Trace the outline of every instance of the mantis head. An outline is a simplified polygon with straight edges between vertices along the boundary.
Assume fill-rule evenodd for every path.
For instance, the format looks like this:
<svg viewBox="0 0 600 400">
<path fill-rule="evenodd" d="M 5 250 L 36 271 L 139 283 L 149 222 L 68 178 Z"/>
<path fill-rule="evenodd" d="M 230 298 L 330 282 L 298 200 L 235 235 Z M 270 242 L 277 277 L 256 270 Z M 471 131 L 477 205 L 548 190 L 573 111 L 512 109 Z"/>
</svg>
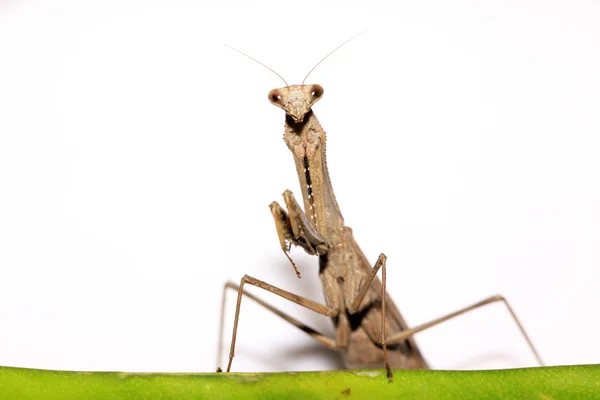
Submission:
<svg viewBox="0 0 600 400">
<path fill-rule="evenodd" d="M 289 85 L 282 76 L 265 64 L 250 56 L 230 46 L 226 46 L 260 64 L 271 71 L 276 75 L 284 82 L 286 86 L 278 89 L 274 89 L 269 92 L 269 99 L 271 103 L 281 108 L 297 123 L 303 122 L 305 116 L 310 110 L 313 104 L 317 102 L 323 95 L 323 89 L 319 84 L 305 85 L 304 83 L 308 77 L 321 63 L 342 46 L 363 33 L 362 32 L 353 36 L 338 46 L 317 63 L 308 73 L 300 85 Z"/>
<path fill-rule="evenodd" d="M 310 110 L 313 104 L 315 104 L 322 96 L 324 92 L 323 88 L 317 84 L 310 85 L 292 85 L 281 88 L 271 90 L 268 96 L 271 103 L 278 107 L 283 109 L 297 123 L 303 122 L 304 117 Z"/>
</svg>

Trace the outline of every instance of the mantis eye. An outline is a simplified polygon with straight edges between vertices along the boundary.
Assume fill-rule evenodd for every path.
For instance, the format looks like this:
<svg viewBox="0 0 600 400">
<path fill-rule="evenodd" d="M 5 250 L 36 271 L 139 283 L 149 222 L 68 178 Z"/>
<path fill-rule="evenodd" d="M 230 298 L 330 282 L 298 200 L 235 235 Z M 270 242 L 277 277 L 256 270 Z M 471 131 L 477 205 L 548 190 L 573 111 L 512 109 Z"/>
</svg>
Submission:
<svg viewBox="0 0 600 400">
<path fill-rule="evenodd" d="M 311 95 L 315 101 L 316 100 L 319 99 L 323 94 L 324 91 L 323 88 L 319 85 L 316 84 L 311 87 Z"/>
<path fill-rule="evenodd" d="M 282 95 L 280 90 L 278 89 L 274 89 L 270 91 L 268 96 L 271 103 L 281 103 L 282 99 Z"/>
</svg>

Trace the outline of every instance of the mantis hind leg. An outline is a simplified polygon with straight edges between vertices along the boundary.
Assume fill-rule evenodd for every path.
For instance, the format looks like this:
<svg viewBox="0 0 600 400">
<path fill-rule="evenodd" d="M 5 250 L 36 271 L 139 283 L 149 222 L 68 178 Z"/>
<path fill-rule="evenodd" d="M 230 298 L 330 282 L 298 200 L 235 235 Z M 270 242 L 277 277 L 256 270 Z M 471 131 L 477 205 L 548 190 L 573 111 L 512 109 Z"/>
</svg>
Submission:
<svg viewBox="0 0 600 400">
<path fill-rule="evenodd" d="M 412 336 L 417 333 L 446 321 L 452 319 L 468 312 L 482 307 L 486 305 L 498 302 L 504 303 L 521 333 L 538 362 L 542 367 L 544 364 L 538 352 L 534 346 L 532 341 L 526 332 L 523 326 L 512 308 L 504 297 L 500 295 L 495 295 L 451 313 L 423 324 L 417 326 L 397 333 L 388 338 L 387 339 L 388 344 L 398 343 Z"/>
</svg>

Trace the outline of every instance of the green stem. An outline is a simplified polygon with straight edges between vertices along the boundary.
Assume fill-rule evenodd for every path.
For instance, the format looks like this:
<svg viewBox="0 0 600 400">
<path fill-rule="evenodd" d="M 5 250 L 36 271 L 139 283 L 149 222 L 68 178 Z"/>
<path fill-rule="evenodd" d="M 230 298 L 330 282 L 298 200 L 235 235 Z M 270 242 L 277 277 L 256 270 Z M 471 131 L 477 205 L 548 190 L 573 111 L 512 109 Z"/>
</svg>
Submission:
<svg viewBox="0 0 600 400">
<path fill-rule="evenodd" d="M 5 399 L 171 399 L 328 399 L 380 399 L 384 398 L 419 399 L 600 399 L 600 365 L 589 365 L 501 370 L 475 371 L 421 371 L 395 370 L 393 383 L 388 383 L 384 370 L 328 371 L 330 372 L 195 374 L 92 372 L 72 372 L 0 367 L 0 398 Z"/>
</svg>

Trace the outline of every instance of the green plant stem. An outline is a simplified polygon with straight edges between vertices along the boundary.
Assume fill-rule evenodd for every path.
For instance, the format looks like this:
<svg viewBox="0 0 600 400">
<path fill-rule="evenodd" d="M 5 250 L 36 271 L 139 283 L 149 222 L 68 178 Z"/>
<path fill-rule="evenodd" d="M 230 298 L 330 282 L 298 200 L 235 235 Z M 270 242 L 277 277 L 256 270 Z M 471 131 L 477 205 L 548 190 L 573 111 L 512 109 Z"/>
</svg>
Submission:
<svg viewBox="0 0 600 400">
<path fill-rule="evenodd" d="M 481 371 L 421 371 L 395 370 L 393 383 L 388 383 L 383 370 L 364 370 L 286 373 L 226 373 L 197 374 L 93 372 L 76 372 L 0 367 L 0 398 L 7 399 L 178 399 L 378 399 L 386 398 L 419 399 L 600 399 L 600 365 L 571 366 Z"/>
</svg>

